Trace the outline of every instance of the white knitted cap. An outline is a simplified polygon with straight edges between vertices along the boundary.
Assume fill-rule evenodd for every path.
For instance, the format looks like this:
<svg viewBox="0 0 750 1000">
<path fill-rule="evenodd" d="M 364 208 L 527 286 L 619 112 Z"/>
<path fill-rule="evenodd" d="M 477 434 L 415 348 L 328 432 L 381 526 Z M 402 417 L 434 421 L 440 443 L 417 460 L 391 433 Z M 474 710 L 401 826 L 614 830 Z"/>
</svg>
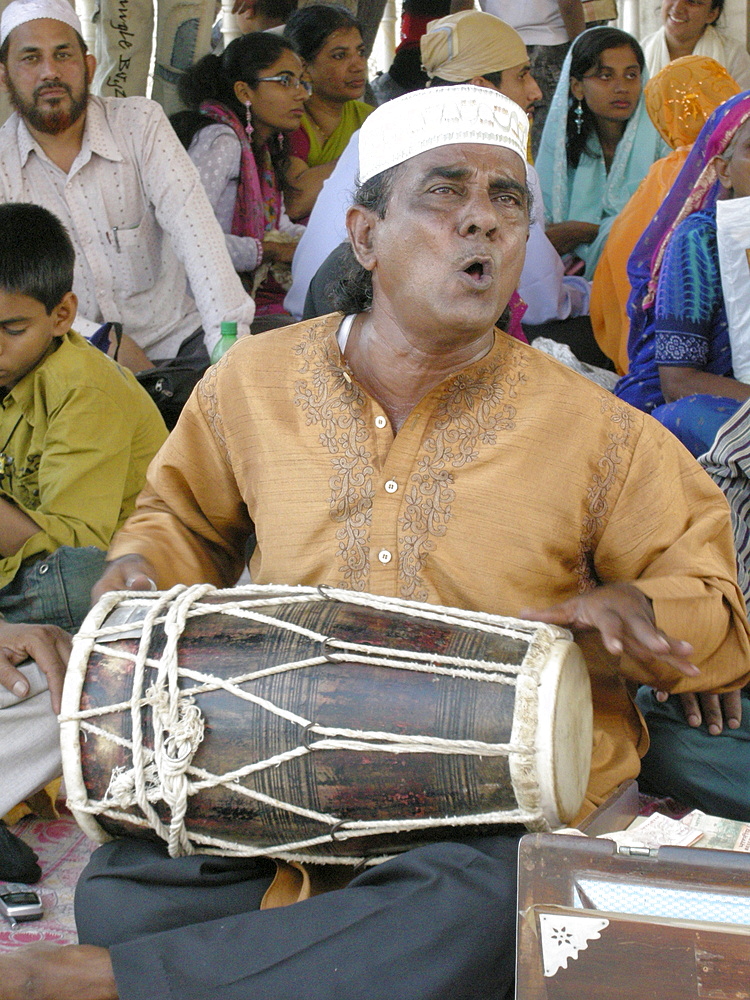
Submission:
<svg viewBox="0 0 750 1000">
<path fill-rule="evenodd" d="M 20 25 L 36 19 L 52 19 L 61 21 L 73 28 L 81 37 L 83 33 L 81 23 L 71 3 L 66 0 L 14 0 L 5 9 L 0 20 L 0 46 L 4 43 L 11 31 Z"/>
<path fill-rule="evenodd" d="M 526 162 L 529 123 L 527 115 L 516 103 L 493 89 L 462 84 L 454 86 L 444 86 L 411 92 L 379 106 L 362 124 L 359 139 L 359 180 L 362 184 L 377 174 L 414 156 L 440 146 L 459 143 L 489 144 L 511 149 Z"/>
</svg>

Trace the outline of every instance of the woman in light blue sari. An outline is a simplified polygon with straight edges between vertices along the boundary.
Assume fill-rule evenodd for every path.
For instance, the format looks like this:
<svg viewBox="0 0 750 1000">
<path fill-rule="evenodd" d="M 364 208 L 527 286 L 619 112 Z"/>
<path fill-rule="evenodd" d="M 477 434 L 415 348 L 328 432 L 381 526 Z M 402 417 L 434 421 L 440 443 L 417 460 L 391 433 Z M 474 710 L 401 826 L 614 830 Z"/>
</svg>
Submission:
<svg viewBox="0 0 750 1000">
<path fill-rule="evenodd" d="M 547 220 L 547 236 L 572 269 L 584 267 L 585 278 L 591 279 L 614 218 L 625 205 L 654 162 L 669 151 L 648 117 L 641 93 L 645 78 L 644 57 L 637 40 L 617 28 L 597 27 L 580 34 L 568 52 L 545 125 L 536 164 L 542 188 Z"/>
</svg>

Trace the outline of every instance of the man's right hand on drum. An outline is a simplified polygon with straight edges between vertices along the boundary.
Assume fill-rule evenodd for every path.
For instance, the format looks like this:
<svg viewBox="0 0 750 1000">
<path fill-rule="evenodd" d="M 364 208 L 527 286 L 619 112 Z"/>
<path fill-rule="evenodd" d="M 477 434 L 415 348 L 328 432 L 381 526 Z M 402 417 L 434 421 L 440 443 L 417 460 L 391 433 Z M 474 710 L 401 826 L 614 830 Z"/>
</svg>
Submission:
<svg viewBox="0 0 750 1000">
<path fill-rule="evenodd" d="M 623 582 L 604 585 L 544 610 L 525 608 L 520 613 L 521 617 L 569 628 L 572 632 L 597 630 L 608 653 L 622 655 L 621 670 L 624 675 L 640 684 L 669 689 L 683 675 L 691 677 L 700 676 L 700 671 L 691 661 L 693 647 L 688 642 L 670 637 L 657 627 L 651 602 L 637 587 Z"/>
<path fill-rule="evenodd" d="M 138 554 L 129 554 L 113 560 L 106 563 L 105 570 L 102 576 L 92 589 L 92 603 L 96 603 L 105 593 L 116 591 L 154 591 L 158 589 L 156 581 L 157 572 L 148 560 Z"/>
</svg>

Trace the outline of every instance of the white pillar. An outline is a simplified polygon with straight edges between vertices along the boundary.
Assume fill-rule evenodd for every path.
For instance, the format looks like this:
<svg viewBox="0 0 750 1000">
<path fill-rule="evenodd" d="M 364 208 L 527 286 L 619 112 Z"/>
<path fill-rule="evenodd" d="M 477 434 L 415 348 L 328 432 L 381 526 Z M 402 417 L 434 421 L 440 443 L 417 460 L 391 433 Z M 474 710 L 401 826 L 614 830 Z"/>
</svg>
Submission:
<svg viewBox="0 0 750 1000">
<path fill-rule="evenodd" d="M 392 63 L 399 40 L 401 12 L 401 0 L 386 0 L 383 16 L 373 46 L 369 62 L 371 79 L 378 71 L 386 71 Z"/>
<path fill-rule="evenodd" d="M 241 33 L 237 24 L 236 16 L 232 12 L 233 4 L 233 0 L 222 0 L 221 14 L 222 20 L 222 32 L 224 43 L 224 48 L 233 40 L 238 37 Z"/>
</svg>

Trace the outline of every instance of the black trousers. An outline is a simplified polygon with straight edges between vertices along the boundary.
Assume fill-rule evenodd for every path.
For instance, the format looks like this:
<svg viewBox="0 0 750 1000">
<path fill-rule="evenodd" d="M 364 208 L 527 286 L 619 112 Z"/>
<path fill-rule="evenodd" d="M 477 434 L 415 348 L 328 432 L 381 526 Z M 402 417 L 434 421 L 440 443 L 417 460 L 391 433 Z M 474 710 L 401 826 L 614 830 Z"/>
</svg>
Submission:
<svg viewBox="0 0 750 1000">
<path fill-rule="evenodd" d="M 109 947 L 121 1000 L 410 1000 L 508 1000 L 512 998 L 515 957 L 517 835 L 508 834 L 419 847 L 359 875 L 345 888 L 286 907 L 260 911 L 258 907 L 275 869 L 267 860 L 213 858 L 205 855 L 170 860 L 162 847 L 136 840 L 112 841 L 96 851 L 81 878 L 76 895 L 76 919 L 81 943 Z"/>
</svg>

